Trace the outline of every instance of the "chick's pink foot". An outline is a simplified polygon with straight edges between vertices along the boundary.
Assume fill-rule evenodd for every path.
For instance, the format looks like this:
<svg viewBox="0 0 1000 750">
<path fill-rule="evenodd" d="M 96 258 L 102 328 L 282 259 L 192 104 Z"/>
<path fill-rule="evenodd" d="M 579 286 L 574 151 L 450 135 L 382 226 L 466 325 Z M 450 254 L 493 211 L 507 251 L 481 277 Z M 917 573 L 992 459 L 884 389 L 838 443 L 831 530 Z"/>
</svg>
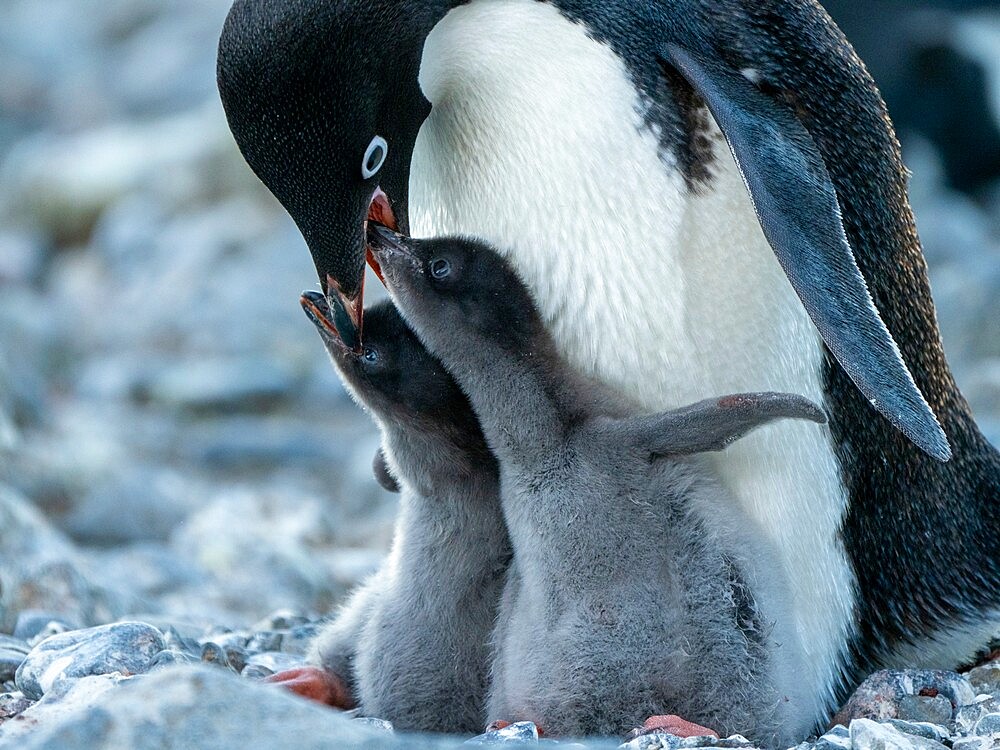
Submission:
<svg viewBox="0 0 1000 750">
<path fill-rule="evenodd" d="M 335 675 L 317 667 L 300 667 L 279 672 L 265 678 L 264 682 L 278 685 L 302 697 L 337 708 L 348 710 L 355 707 L 355 703 L 345 682 Z"/>
<path fill-rule="evenodd" d="M 687 721 L 676 715 L 659 715 L 649 717 L 640 728 L 633 729 L 628 735 L 629 739 L 653 733 L 662 732 L 681 737 L 708 736 L 718 738 L 718 734 L 709 728 Z"/>
</svg>

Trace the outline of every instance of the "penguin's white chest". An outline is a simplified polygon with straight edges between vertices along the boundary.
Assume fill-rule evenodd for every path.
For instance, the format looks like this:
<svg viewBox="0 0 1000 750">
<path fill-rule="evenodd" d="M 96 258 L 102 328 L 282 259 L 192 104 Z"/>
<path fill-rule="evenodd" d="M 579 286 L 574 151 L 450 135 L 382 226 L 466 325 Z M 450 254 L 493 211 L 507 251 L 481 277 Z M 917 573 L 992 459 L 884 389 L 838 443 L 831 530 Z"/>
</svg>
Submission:
<svg viewBox="0 0 1000 750">
<path fill-rule="evenodd" d="M 820 340 L 765 241 L 730 153 L 717 131 L 712 182 L 698 196 L 689 192 L 669 153 L 661 153 L 658 134 L 643 122 L 644 107 L 620 58 L 549 4 L 532 0 L 474 0 L 453 10 L 431 31 L 425 47 L 419 83 L 434 107 L 420 133 L 412 164 L 409 217 L 415 235 L 467 234 L 491 242 L 515 262 L 570 363 L 622 390 L 650 412 L 739 391 L 783 390 L 823 401 Z M 718 456 L 719 474 L 763 535 L 773 540 L 792 581 L 790 627 L 811 673 L 797 675 L 811 704 L 797 708 L 815 719 L 830 699 L 843 646 L 851 627 L 855 583 L 837 534 L 847 498 L 826 430 L 813 424 L 786 422 L 763 429 Z"/>
</svg>

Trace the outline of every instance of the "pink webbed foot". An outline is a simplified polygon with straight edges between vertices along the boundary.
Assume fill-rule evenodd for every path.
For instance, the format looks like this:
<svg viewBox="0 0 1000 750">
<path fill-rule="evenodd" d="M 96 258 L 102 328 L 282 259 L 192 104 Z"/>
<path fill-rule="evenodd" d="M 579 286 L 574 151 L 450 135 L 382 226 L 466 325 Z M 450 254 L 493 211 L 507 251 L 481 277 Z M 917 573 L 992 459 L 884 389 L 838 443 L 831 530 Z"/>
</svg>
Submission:
<svg viewBox="0 0 1000 750">
<path fill-rule="evenodd" d="M 660 732 L 680 737 L 710 736 L 718 738 L 718 734 L 709 728 L 690 722 L 676 715 L 659 715 L 649 717 L 640 728 L 633 729 L 628 735 L 628 739 Z"/>
<path fill-rule="evenodd" d="M 355 702 L 345 682 L 335 675 L 317 667 L 300 667 L 279 672 L 265 678 L 264 682 L 277 685 L 307 699 L 344 710 L 355 708 Z"/>
</svg>

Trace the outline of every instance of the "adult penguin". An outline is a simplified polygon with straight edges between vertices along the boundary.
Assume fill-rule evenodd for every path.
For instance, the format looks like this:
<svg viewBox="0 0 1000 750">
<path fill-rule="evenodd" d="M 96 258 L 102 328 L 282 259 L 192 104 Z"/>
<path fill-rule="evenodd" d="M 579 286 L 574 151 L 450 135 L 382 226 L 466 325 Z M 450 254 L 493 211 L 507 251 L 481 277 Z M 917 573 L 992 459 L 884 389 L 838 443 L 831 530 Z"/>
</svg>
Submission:
<svg viewBox="0 0 1000 750">
<path fill-rule="evenodd" d="M 801 679 L 812 700 L 802 714 L 818 722 L 860 676 L 880 665 L 956 666 L 1000 630 L 1000 513 L 1000 457 L 979 432 L 945 362 L 895 136 L 876 88 L 843 36 L 815 0 L 428 0 L 236 0 L 220 41 L 219 84 L 230 125 L 246 160 L 294 218 L 309 245 L 324 289 L 340 310 L 339 328 L 359 344 L 366 221 L 370 218 L 419 236 L 454 233 L 480 237 L 508 254 L 528 284 L 563 353 L 574 366 L 613 385 L 653 412 L 724 393 L 771 390 L 797 393 L 826 405 L 830 426 L 820 431 L 789 422 L 764 429 L 719 456 L 718 473 L 777 547 L 791 577 L 799 645 L 812 668 Z"/>
</svg>

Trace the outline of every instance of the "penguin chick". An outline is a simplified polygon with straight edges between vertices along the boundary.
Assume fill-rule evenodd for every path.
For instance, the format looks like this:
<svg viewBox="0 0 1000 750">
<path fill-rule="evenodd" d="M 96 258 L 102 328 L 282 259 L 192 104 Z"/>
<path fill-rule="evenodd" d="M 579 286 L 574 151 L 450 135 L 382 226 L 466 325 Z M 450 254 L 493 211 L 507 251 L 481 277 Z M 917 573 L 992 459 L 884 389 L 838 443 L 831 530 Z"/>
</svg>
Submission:
<svg viewBox="0 0 1000 750">
<path fill-rule="evenodd" d="M 769 546 L 696 453 L 721 450 L 755 428 L 783 417 L 825 422 L 822 410 L 801 396 L 772 393 L 732 395 L 649 416 L 635 416 L 563 363 L 526 288 L 505 260 L 483 244 L 462 240 L 410 240 L 375 226 L 368 237 L 392 297 L 425 345 L 443 362 L 467 394 L 500 467 L 502 506 L 515 555 L 495 635 L 497 651 L 488 706 L 490 718 L 533 721 L 555 735 L 617 735 L 655 715 L 675 714 L 726 734 L 738 732 L 766 745 L 793 742 L 811 728 L 811 703 L 794 688 L 803 662 L 793 636 L 785 580 Z"/>
<path fill-rule="evenodd" d="M 318 293 L 304 293 L 302 307 L 318 329 L 334 365 L 354 399 L 373 416 L 382 433 L 381 456 L 400 488 L 400 509 L 390 553 L 377 573 L 355 593 L 339 614 L 316 639 L 309 659 L 329 672 L 347 678 L 363 714 L 388 719 L 400 730 L 476 733 L 482 727 L 489 666 L 489 639 L 511 553 L 498 497 L 498 470 L 467 400 L 440 363 L 428 353 L 388 302 L 366 311 L 365 344 L 358 352 L 346 346 L 337 333 L 324 296 Z"/>
</svg>

